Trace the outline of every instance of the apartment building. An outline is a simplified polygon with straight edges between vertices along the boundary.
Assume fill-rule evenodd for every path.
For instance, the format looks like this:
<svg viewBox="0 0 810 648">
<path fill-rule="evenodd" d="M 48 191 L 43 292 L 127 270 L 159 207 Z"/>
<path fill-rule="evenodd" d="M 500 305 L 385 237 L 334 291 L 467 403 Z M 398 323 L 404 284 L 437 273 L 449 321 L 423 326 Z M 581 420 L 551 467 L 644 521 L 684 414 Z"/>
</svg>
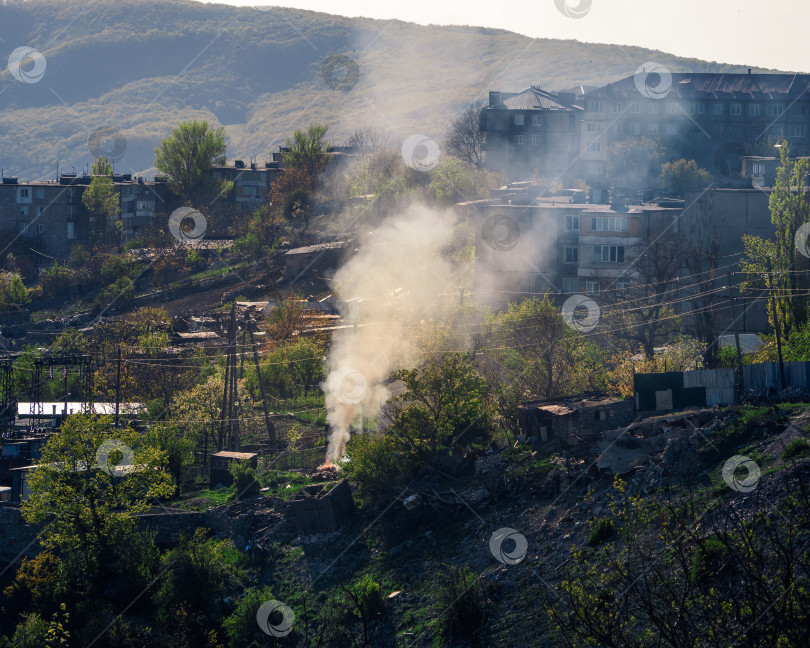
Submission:
<svg viewBox="0 0 810 648">
<path fill-rule="evenodd" d="M 740 186 L 741 155 L 772 155 L 776 139 L 787 139 L 793 153 L 801 155 L 808 151 L 810 122 L 810 74 L 700 73 L 670 73 L 660 68 L 642 71 L 614 83 L 585 91 L 570 104 L 557 95 L 533 88 L 516 95 L 490 92 L 490 105 L 481 111 L 481 128 L 487 132 L 487 169 L 504 171 L 512 180 L 531 179 L 534 168 L 560 169 L 559 157 L 544 159 L 545 149 L 539 146 L 528 158 L 536 160 L 527 165 L 506 163 L 525 158 L 526 140 L 519 137 L 526 129 L 526 120 L 535 114 L 568 112 L 576 134 L 572 135 L 570 122 L 546 120 L 544 137 L 549 141 L 571 140 L 576 151 L 558 177 L 565 183 L 572 177 L 583 178 L 593 186 L 604 185 L 607 147 L 627 137 L 642 136 L 660 141 L 667 149 L 669 159 L 694 158 L 700 165 L 712 171 L 719 181 L 727 186 Z M 535 108 L 521 98 L 527 96 L 556 97 L 561 105 Z M 491 137 L 495 139 L 495 155 L 490 159 Z M 498 113 L 498 120 L 492 122 L 488 116 Z"/>
<path fill-rule="evenodd" d="M 271 186 L 280 172 L 279 161 L 267 162 L 262 165 L 252 162 L 247 166 L 243 160 L 235 160 L 234 165 L 213 167 L 211 174 L 215 179 L 223 179 L 233 182 L 235 189 L 228 195 L 222 196 L 218 202 L 222 205 L 236 207 L 243 211 L 254 211 L 266 201 Z"/>
</svg>

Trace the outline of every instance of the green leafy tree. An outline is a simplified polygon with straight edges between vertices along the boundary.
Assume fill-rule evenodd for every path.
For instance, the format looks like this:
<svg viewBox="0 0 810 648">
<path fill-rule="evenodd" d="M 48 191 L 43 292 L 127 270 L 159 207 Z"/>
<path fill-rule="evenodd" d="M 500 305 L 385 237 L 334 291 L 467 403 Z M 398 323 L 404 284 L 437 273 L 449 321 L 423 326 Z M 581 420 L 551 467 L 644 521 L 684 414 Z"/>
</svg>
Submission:
<svg viewBox="0 0 810 648">
<path fill-rule="evenodd" d="M 166 468 L 166 455 L 146 443 L 139 433 L 129 427 L 115 428 L 111 417 L 100 417 L 78 414 L 67 418 L 58 435 L 53 436 L 43 449 L 38 467 L 29 477 L 30 497 L 23 505 L 23 515 L 28 522 L 37 524 L 49 521 L 39 540 L 47 548 L 62 551 L 91 552 L 102 559 L 110 553 L 116 539 L 133 528 L 133 515 L 151 508 L 154 498 L 172 495 L 171 477 Z"/>
<path fill-rule="evenodd" d="M 436 201 L 443 203 L 450 203 L 462 200 L 474 200 L 488 197 L 490 190 L 496 188 L 502 184 L 502 180 L 499 174 L 477 169 L 465 164 L 459 159 L 451 157 L 444 157 L 429 173 L 430 178 L 429 189 Z"/>
<path fill-rule="evenodd" d="M 329 145 L 325 138 L 329 126 L 321 125 L 310 125 L 306 131 L 296 130 L 292 138 L 287 138 L 286 145 L 287 150 L 282 153 L 282 160 L 285 166 L 289 168 L 301 170 L 312 180 L 326 167 L 328 160 L 327 149 Z"/>
<path fill-rule="evenodd" d="M 30 296 L 19 274 L 3 271 L 0 274 L 0 310 L 15 310 L 20 308 L 30 302 Z"/>
<path fill-rule="evenodd" d="M 800 227 L 810 221 L 810 200 L 805 189 L 805 178 L 810 170 L 810 160 L 804 159 L 791 160 L 789 146 L 784 142 L 780 148 L 780 165 L 769 201 L 771 220 L 776 229 L 774 238 L 768 239 L 750 235 L 743 235 L 744 255 L 740 265 L 747 276 L 741 287 L 748 293 L 773 295 L 776 306 L 776 312 L 768 305 L 768 313 L 772 327 L 776 331 L 776 315 L 781 333 L 785 335 L 796 326 L 801 327 L 808 319 L 808 300 L 810 260 L 797 249 L 796 235 Z M 806 249 L 807 240 L 798 242 Z M 772 272 L 768 272 L 769 259 Z"/>
<path fill-rule="evenodd" d="M 664 163 L 661 168 L 660 179 L 661 185 L 664 191 L 670 194 L 681 195 L 688 191 L 693 191 L 701 189 L 709 185 L 713 179 L 709 171 L 698 166 L 695 160 L 680 159 Z"/>
<path fill-rule="evenodd" d="M 166 458 L 166 467 L 173 476 L 175 483 L 175 495 L 180 494 L 184 470 L 193 463 L 193 452 L 195 445 L 194 436 L 185 434 L 174 424 L 167 422 L 161 422 L 152 426 L 145 435 L 146 443 L 161 452 Z"/>
<path fill-rule="evenodd" d="M 163 139 L 155 150 L 155 166 L 161 172 L 167 175 L 170 189 L 179 197 L 194 204 L 200 204 L 220 193 L 228 193 L 232 188 L 232 183 L 214 179 L 211 174 L 212 167 L 226 164 L 227 160 L 226 153 L 227 149 L 224 127 L 215 128 L 206 121 L 192 121 L 180 122 L 172 131 L 169 137 Z"/>
<path fill-rule="evenodd" d="M 121 209 L 119 196 L 115 189 L 112 177 L 112 164 L 104 157 L 99 157 L 94 160 L 92 167 L 92 173 L 93 177 L 90 184 L 82 194 L 82 202 L 90 214 L 90 221 L 91 237 L 100 241 L 104 236 L 108 236 L 121 248 L 121 239 L 123 224 L 119 217 Z"/>
</svg>

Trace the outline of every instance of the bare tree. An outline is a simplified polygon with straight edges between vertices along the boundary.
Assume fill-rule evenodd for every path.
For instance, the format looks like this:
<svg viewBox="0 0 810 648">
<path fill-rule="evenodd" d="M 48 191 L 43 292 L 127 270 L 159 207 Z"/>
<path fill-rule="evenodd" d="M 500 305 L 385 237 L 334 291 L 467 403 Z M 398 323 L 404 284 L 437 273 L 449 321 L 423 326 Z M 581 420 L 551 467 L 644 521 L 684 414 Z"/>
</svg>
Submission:
<svg viewBox="0 0 810 648">
<path fill-rule="evenodd" d="M 475 166 L 480 167 L 483 161 L 482 144 L 484 140 L 484 133 L 480 130 L 479 115 L 484 103 L 480 100 L 469 104 L 452 122 L 444 141 L 444 150 L 449 154 Z"/>
<path fill-rule="evenodd" d="M 346 142 L 347 146 L 353 147 L 362 152 L 373 152 L 377 150 L 391 148 L 393 145 L 394 139 L 391 131 L 384 129 L 377 129 L 369 127 L 365 127 L 360 129 L 355 130 Z"/>
</svg>

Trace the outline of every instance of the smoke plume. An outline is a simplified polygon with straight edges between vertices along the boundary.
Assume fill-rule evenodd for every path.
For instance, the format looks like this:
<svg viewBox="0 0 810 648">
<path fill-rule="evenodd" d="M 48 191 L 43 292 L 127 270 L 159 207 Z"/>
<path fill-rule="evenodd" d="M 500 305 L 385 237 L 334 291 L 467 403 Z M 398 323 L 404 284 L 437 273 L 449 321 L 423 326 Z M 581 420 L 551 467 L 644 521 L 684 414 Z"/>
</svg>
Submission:
<svg viewBox="0 0 810 648">
<path fill-rule="evenodd" d="M 341 301 L 339 306 L 345 327 L 334 334 L 328 361 L 329 374 L 322 386 L 325 394 L 330 430 L 327 458 L 335 462 L 343 456 L 352 424 L 378 415 L 390 395 L 384 384 L 394 370 L 416 366 L 419 361 L 418 336 L 420 324 L 439 316 L 445 293 L 453 293 L 457 288 L 451 265 L 441 254 L 451 240 L 455 218 L 448 212 L 441 213 L 413 205 L 403 213 L 388 219 L 362 239 L 356 254 L 335 273 L 331 286 Z"/>
</svg>

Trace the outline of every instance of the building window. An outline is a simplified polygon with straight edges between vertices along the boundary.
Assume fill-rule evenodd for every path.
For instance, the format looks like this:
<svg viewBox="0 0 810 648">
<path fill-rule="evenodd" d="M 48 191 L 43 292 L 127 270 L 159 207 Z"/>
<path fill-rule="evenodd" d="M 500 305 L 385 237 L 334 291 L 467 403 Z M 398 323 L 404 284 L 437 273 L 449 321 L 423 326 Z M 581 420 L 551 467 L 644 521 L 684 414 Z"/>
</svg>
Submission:
<svg viewBox="0 0 810 648">
<path fill-rule="evenodd" d="M 565 263 L 578 263 L 578 247 L 565 247 L 564 251 L 564 255 Z"/>
<path fill-rule="evenodd" d="M 754 163 L 752 166 L 752 175 L 755 177 L 759 177 L 764 176 L 764 164 L 760 163 Z"/>
<path fill-rule="evenodd" d="M 663 108 L 662 104 L 658 102 L 653 102 L 649 104 L 650 112 L 654 114 L 659 114 L 662 112 L 662 108 Z"/>
<path fill-rule="evenodd" d="M 44 207 L 40 206 L 35 207 L 35 211 L 36 217 L 39 217 L 43 215 L 44 211 Z"/>
<path fill-rule="evenodd" d="M 701 102 L 694 102 L 690 104 L 690 110 L 689 108 L 691 114 L 705 114 L 705 104 Z"/>
<path fill-rule="evenodd" d="M 599 294 L 600 290 L 600 284 L 598 281 L 591 279 L 585 279 L 586 291 L 587 294 Z"/>
<path fill-rule="evenodd" d="M 574 294 L 578 292 L 579 288 L 579 283 L 577 277 L 563 277 L 563 293 L 570 294 Z"/>
<path fill-rule="evenodd" d="M 258 196 L 258 188 L 255 186 L 242 186 L 242 194 L 245 196 Z"/>
<path fill-rule="evenodd" d="M 678 125 L 673 123 L 667 123 L 665 126 L 665 134 L 671 136 L 676 135 L 678 132 Z"/>
<path fill-rule="evenodd" d="M 711 114 L 716 116 L 725 114 L 724 113 L 724 104 L 715 102 L 712 106 Z"/>
<path fill-rule="evenodd" d="M 679 104 L 676 102 L 668 102 L 666 105 L 666 114 L 679 114 L 681 111 Z"/>
<path fill-rule="evenodd" d="M 19 223 L 19 232 L 22 234 L 27 234 L 29 229 L 29 223 Z"/>
<path fill-rule="evenodd" d="M 23 198 L 29 198 L 30 194 L 30 190 L 27 188 L 21 188 L 20 191 L 20 197 Z"/>
<path fill-rule="evenodd" d="M 630 289 L 631 285 L 631 279 L 624 277 L 618 278 L 616 282 L 616 286 L 618 290 L 626 290 Z"/>
<path fill-rule="evenodd" d="M 524 142 L 524 137 L 522 134 L 518 134 L 514 136 L 514 144 L 517 145 L 522 145 Z"/>
<path fill-rule="evenodd" d="M 803 116 L 807 114 L 807 105 L 794 105 L 791 109 L 791 115 L 796 116 Z"/>
<path fill-rule="evenodd" d="M 632 113 L 636 114 L 640 112 L 640 104 L 637 102 L 632 102 L 629 107 L 629 108 L 630 113 Z"/>
<path fill-rule="evenodd" d="M 44 199 L 44 188 L 37 188 L 35 191 L 35 195 L 37 199 Z"/>
<path fill-rule="evenodd" d="M 639 122 L 630 122 L 628 125 L 628 133 L 632 135 L 637 135 L 641 133 L 641 127 Z"/>
<path fill-rule="evenodd" d="M 42 223 L 37 223 L 36 226 L 36 234 L 40 234 L 44 233 L 45 227 L 46 226 Z"/>
<path fill-rule="evenodd" d="M 612 109 L 614 113 L 618 113 L 622 112 L 623 104 L 620 102 L 613 102 L 612 107 Z"/>
<path fill-rule="evenodd" d="M 580 227 L 580 217 L 577 213 L 577 215 L 565 215 L 565 231 L 579 231 Z"/>
<path fill-rule="evenodd" d="M 795 124 L 790 126 L 790 136 L 800 138 L 806 137 L 807 131 L 807 125 L 799 125 Z"/>
<path fill-rule="evenodd" d="M 537 146 L 541 144 L 541 136 L 539 135 L 531 135 L 531 143 L 533 146 Z"/>
<path fill-rule="evenodd" d="M 589 152 L 596 153 L 601 152 L 601 143 L 597 141 L 598 142 L 589 142 L 586 147 L 586 151 Z"/>
<path fill-rule="evenodd" d="M 28 216 L 29 212 L 28 206 L 20 206 L 19 209 L 19 215 L 22 216 Z"/>
<path fill-rule="evenodd" d="M 619 217 L 592 217 L 592 231 L 600 231 L 623 232 L 627 232 L 627 218 L 623 216 Z"/>
<path fill-rule="evenodd" d="M 76 238 L 75 223 L 71 222 L 67 222 L 67 239 L 71 240 Z"/>
<path fill-rule="evenodd" d="M 785 136 L 785 127 L 782 125 L 772 125 L 770 129 L 771 136 L 779 138 Z"/>
<path fill-rule="evenodd" d="M 586 128 L 587 132 L 602 132 L 602 124 L 598 122 L 586 122 Z"/>
<path fill-rule="evenodd" d="M 600 112 L 600 113 L 604 112 L 604 103 L 602 102 L 590 101 L 592 102 L 588 102 L 588 112 Z"/>
<path fill-rule="evenodd" d="M 648 125 L 648 130 L 649 134 L 656 135 L 658 134 L 658 123 L 656 122 L 650 122 Z"/>
<path fill-rule="evenodd" d="M 541 125 L 542 123 L 542 116 L 540 115 L 532 115 L 531 120 L 531 124 L 534 125 Z"/>
<path fill-rule="evenodd" d="M 731 116 L 740 116 L 742 113 L 742 108 L 741 104 L 737 103 L 734 103 L 730 104 L 730 109 L 729 111 Z"/>
<path fill-rule="evenodd" d="M 624 262 L 624 246 L 608 245 L 596 245 L 594 248 L 594 262 L 599 262 L 620 263 Z"/>
<path fill-rule="evenodd" d="M 750 103 L 748 112 L 749 116 L 757 117 L 760 116 L 761 112 L 761 108 L 760 104 L 751 104 Z"/>
<path fill-rule="evenodd" d="M 770 104 L 768 107 L 768 114 L 773 117 L 777 117 L 783 114 L 784 110 L 783 104 Z"/>
<path fill-rule="evenodd" d="M 524 124 L 524 115 L 522 114 L 515 114 L 514 117 L 513 121 L 514 125 L 519 126 L 525 125 Z"/>
</svg>

